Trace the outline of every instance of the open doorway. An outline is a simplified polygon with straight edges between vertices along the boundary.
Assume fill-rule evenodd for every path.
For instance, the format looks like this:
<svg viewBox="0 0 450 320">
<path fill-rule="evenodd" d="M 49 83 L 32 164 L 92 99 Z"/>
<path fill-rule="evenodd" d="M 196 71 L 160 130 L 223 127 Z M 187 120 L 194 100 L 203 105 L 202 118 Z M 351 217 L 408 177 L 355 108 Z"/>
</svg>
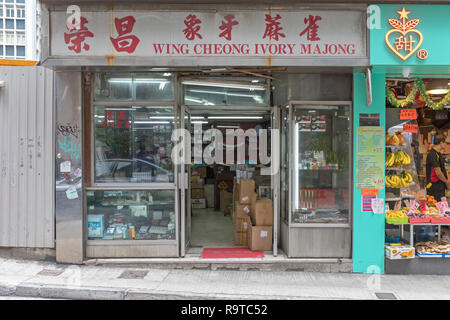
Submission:
<svg viewBox="0 0 450 320">
<path fill-rule="evenodd" d="M 271 201 L 267 214 L 271 217 L 270 226 L 270 246 L 263 251 L 272 251 L 273 233 L 273 177 L 265 172 L 271 165 L 271 131 L 274 117 L 273 108 L 269 107 L 269 87 L 266 81 L 254 79 L 239 79 L 238 83 L 229 79 L 182 80 L 185 105 L 182 112 L 190 119 L 184 128 L 190 130 L 192 142 L 192 163 L 189 170 L 189 188 L 187 188 L 186 200 L 186 253 L 199 253 L 206 248 L 220 248 L 249 247 L 248 228 L 259 223 L 251 220 L 250 205 L 263 200 Z M 247 213 L 245 217 L 240 215 L 238 206 L 242 204 L 238 196 L 242 181 L 252 181 L 248 193 L 255 196 L 248 200 Z M 219 133 L 223 144 L 214 147 L 211 152 L 212 143 L 216 138 L 215 133 L 207 134 L 212 129 Z M 212 157 L 212 161 L 205 158 L 209 155 Z"/>
</svg>

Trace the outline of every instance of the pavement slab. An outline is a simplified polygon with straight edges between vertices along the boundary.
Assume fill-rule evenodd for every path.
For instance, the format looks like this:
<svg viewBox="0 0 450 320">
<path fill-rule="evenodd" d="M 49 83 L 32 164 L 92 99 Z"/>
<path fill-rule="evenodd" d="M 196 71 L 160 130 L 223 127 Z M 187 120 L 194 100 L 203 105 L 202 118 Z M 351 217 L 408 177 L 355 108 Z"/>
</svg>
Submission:
<svg viewBox="0 0 450 320">
<path fill-rule="evenodd" d="M 296 300 L 303 299 L 383 299 L 387 297 L 398 299 L 436 299 L 450 299 L 450 276 L 412 275 L 385 275 L 342 273 L 326 273 L 295 271 L 261 271 L 174 269 L 150 268 L 139 268 L 86 265 L 66 265 L 37 261 L 0 258 L 0 297 L 22 297 L 36 299 L 94 299 L 121 300 L 212 299 L 270 299 Z"/>
</svg>

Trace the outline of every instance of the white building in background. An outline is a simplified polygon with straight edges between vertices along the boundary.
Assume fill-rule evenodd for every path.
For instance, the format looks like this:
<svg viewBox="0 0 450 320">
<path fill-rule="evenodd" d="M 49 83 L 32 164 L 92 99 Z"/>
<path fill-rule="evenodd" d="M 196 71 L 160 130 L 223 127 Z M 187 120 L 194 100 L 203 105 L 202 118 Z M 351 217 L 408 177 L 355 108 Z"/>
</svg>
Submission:
<svg viewBox="0 0 450 320">
<path fill-rule="evenodd" d="M 38 32 L 40 17 L 40 11 L 38 6 L 36 0 L 0 0 L 0 59 L 16 59 L 37 60 L 39 56 L 38 39 L 39 32 Z"/>
</svg>

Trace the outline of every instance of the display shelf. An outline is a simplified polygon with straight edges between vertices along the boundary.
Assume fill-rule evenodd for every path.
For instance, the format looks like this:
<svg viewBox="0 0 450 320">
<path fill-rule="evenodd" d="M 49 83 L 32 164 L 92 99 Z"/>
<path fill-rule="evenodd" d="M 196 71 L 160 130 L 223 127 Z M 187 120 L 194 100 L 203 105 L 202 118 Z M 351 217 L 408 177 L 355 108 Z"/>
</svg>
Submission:
<svg viewBox="0 0 450 320">
<path fill-rule="evenodd" d="M 398 197 L 394 198 L 385 198 L 385 201 L 398 201 L 402 200 L 402 197 Z"/>
<path fill-rule="evenodd" d="M 446 253 L 420 253 L 416 252 L 416 256 L 422 258 L 450 258 L 450 254 Z"/>
</svg>

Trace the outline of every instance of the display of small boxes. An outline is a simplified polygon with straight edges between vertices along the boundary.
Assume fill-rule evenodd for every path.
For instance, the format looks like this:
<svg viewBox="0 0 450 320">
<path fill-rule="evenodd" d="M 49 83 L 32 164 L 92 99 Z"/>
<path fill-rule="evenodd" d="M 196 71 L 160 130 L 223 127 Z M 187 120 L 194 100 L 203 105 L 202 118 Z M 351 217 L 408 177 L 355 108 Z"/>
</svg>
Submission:
<svg viewBox="0 0 450 320">
<path fill-rule="evenodd" d="M 410 259 L 415 257 L 415 248 L 408 245 L 398 244 L 386 244 L 385 247 L 385 256 L 389 259 L 393 260 L 404 259 Z"/>
</svg>

